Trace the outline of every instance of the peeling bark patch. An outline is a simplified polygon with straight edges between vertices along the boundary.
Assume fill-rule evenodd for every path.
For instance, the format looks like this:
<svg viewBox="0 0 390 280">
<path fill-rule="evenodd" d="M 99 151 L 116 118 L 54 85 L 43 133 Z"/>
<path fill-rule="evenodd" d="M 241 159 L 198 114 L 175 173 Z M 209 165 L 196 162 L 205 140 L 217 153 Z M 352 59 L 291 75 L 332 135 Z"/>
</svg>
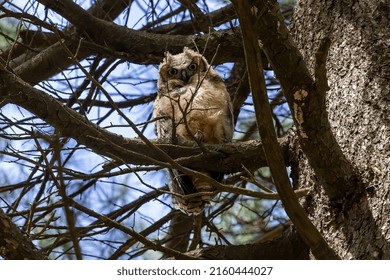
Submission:
<svg viewBox="0 0 390 280">
<path fill-rule="evenodd" d="M 306 139 L 309 137 L 308 136 L 304 130 L 303 126 L 304 120 L 302 107 L 305 105 L 304 100 L 308 95 L 307 91 L 303 89 L 299 89 L 293 94 L 294 98 L 293 109 L 294 113 L 294 117 L 297 123 L 298 134 L 299 133 L 301 137 Z"/>
<path fill-rule="evenodd" d="M 256 6 L 252 6 L 251 11 L 252 14 L 257 17 L 258 13 L 258 8 Z"/>
<path fill-rule="evenodd" d="M 299 101 L 303 101 L 305 97 L 306 98 L 308 96 L 308 92 L 306 90 L 302 89 L 301 89 L 297 91 L 293 94 L 295 100 Z"/>
<path fill-rule="evenodd" d="M 314 56 L 321 39 L 331 35 L 331 44 L 326 62 L 327 78 L 330 89 L 326 94 L 326 111 L 334 136 L 344 155 L 352 166 L 366 192 L 360 199 L 345 209 L 345 220 L 336 221 L 332 226 L 333 219 L 329 214 L 334 210 L 318 182 L 313 189 L 310 207 L 306 209 L 314 222 L 342 259 L 390 259 L 390 253 L 390 175 L 389 108 L 389 80 L 382 74 L 389 73 L 388 44 L 390 36 L 388 9 L 381 6 L 387 1 L 371 1 L 367 0 L 351 1 L 321 1 L 299 1 L 294 11 L 294 39 L 311 72 L 315 73 L 316 61 Z M 310 179 L 315 178 L 307 159 L 296 168 L 300 171 L 296 185 L 305 186 Z M 305 101 L 304 114 L 309 105 L 307 96 Z M 292 103 L 302 104 L 293 99 Z M 326 222 L 331 222 L 328 227 Z"/>
<path fill-rule="evenodd" d="M 260 48 L 263 49 L 263 44 L 261 40 L 259 39 L 258 38 L 258 43 Z"/>
</svg>

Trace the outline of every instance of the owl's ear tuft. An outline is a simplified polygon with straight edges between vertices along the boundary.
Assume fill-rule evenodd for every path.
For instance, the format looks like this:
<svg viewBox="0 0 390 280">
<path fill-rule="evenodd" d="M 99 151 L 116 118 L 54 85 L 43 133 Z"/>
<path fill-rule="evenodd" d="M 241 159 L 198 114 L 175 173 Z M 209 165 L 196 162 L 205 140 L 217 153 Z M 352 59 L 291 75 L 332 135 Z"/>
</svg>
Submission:
<svg viewBox="0 0 390 280">
<path fill-rule="evenodd" d="M 205 57 L 204 56 L 200 56 L 200 58 L 203 63 L 203 67 L 204 67 L 203 71 L 204 71 L 208 70 L 206 69 L 209 68 L 209 64 Z"/>
<path fill-rule="evenodd" d="M 198 52 L 195 51 L 187 47 L 184 47 L 183 50 L 184 53 L 190 56 L 195 56 L 199 55 Z"/>
<path fill-rule="evenodd" d="M 168 63 L 172 62 L 171 61 L 172 55 L 169 51 L 165 51 L 164 53 L 164 57 L 163 62 Z"/>
<path fill-rule="evenodd" d="M 208 62 L 207 62 L 206 58 L 196 51 L 193 50 L 187 47 L 184 47 L 183 51 L 186 55 L 190 57 L 198 63 L 200 67 L 200 71 L 206 71 L 209 66 Z"/>
<path fill-rule="evenodd" d="M 201 57 L 201 54 L 200 54 L 198 49 L 196 48 L 195 50 L 189 47 L 185 46 L 183 49 L 183 53 L 184 53 L 190 56 L 198 56 L 200 55 Z"/>
</svg>

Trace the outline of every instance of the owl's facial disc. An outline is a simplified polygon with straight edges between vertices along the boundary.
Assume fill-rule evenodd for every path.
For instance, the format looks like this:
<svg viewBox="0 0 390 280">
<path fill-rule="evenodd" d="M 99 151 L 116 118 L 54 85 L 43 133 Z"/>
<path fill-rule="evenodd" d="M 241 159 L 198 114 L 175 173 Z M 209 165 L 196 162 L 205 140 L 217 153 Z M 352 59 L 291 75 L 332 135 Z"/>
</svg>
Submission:
<svg viewBox="0 0 390 280">
<path fill-rule="evenodd" d="M 170 68 L 168 65 L 164 65 L 166 68 L 165 72 L 167 76 L 166 75 L 165 80 L 169 80 L 176 79 L 178 83 L 179 81 L 185 83 L 185 84 L 189 83 L 191 79 L 194 75 L 199 74 L 199 70 L 201 66 L 199 63 L 202 62 L 199 57 L 194 57 L 190 63 L 188 63 L 188 61 L 190 59 L 175 61 L 170 64 Z"/>
</svg>

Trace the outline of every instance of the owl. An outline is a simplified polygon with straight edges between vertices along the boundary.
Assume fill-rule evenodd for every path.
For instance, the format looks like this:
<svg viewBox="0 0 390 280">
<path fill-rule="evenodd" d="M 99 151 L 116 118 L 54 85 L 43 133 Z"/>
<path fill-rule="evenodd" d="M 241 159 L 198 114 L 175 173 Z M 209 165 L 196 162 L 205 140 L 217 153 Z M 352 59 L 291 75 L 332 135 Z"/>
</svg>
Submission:
<svg viewBox="0 0 390 280">
<path fill-rule="evenodd" d="M 165 143 L 177 144 L 183 141 L 195 141 L 199 143 L 219 144 L 231 141 L 233 133 L 233 125 L 232 104 L 228 93 L 222 79 L 201 54 L 185 47 L 182 53 L 174 55 L 167 52 L 164 59 L 159 68 L 157 87 L 158 91 L 154 106 L 153 114 L 156 121 L 156 133 L 158 138 Z M 216 189 L 208 181 L 197 176 L 188 176 L 177 170 L 168 170 L 170 181 L 169 188 L 173 195 L 173 202 L 176 207 L 188 215 L 196 215 L 202 212 L 206 204 L 214 197 Z M 202 170 L 195 170 L 200 173 L 208 176 L 218 181 L 222 180 L 224 174 Z"/>
</svg>

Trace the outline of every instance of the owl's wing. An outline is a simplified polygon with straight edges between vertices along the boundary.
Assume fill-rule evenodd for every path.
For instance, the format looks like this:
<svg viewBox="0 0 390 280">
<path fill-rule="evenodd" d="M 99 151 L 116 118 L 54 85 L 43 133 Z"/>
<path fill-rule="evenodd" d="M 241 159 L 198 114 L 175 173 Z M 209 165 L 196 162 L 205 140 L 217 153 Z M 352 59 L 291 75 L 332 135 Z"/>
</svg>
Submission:
<svg viewBox="0 0 390 280">
<path fill-rule="evenodd" d="M 226 99 L 224 103 L 224 107 L 221 108 L 220 113 L 215 116 L 218 120 L 215 125 L 221 128 L 221 134 L 219 138 L 219 142 L 217 143 L 224 143 L 231 142 L 233 137 L 234 129 L 234 120 L 232 102 L 231 104 L 230 98 L 227 92 L 226 91 L 224 95 Z"/>
<path fill-rule="evenodd" d="M 167 115 L 163 107 L 163 103 L 160 98 L 157 98 L 155 102 L 154 107 L 153 114 L 156 121 L 155 122 L 155 130 L 157 137 L 163 141 L 168 143 L 172 141 L 172 137 L 173 125 L 172 118 Z"/>
<path fill-rule="evenodd" d="M 223 142 L 229 142 L 232 140 L 234 131 L 234 121 L 233 108 L 229 95 L 228 97 L 229 99 L 227 103 L 227 114 L 226 118 L 224 122 L 223 130 L 224 130 L 225 141 Z"/>
<path fill-rule="evenodd" d="M 167 117 L 161 116 L 156 120 L 156 128 L 155 126 L 157 137 L 162 140 L 164 140 L 162 141 L 168 143 L 172 142 L 172 119 Z"/>
</svg>

